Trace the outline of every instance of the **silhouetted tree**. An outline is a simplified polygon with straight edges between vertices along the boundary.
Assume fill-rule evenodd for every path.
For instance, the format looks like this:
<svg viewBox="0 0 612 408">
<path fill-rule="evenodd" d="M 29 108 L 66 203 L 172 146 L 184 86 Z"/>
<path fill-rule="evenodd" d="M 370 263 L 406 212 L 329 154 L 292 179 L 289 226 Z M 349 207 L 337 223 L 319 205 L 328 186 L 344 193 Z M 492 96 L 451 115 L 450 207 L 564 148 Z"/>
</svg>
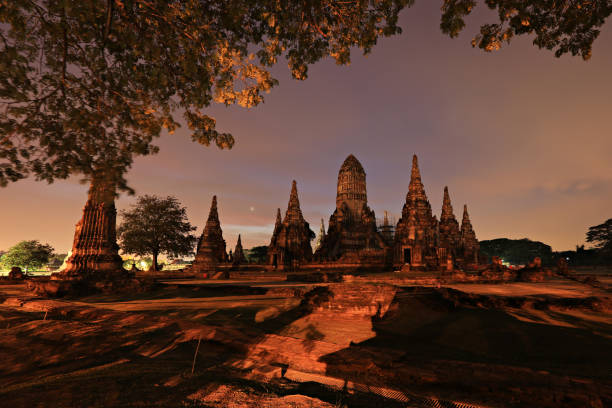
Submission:
<svg viewBox="0 0 612 408">
<path fill-rule="evenodd" d="M 480 251 L 490 257 L 497 256 L 510 263 L 515 265 L 526 264 L 531 261 L 536 257 L 540 257 L 544 264 L 550 265 L 553 260 L 553 254 L 550 246 L 538 241 L 533 241 L 526 238 L 520 239 L 514 239 L 500 238 L 498 239 L 480 241 Z"/>
<path fill-rule="evenodd" d="M 3 255 L 0 261 L 5 269 L 8 269 L 12 267 L 21 267 L 26 271 L 35 269 L 47 264 L 54 250 L 49 244 L 42 244 L 37 240 L 26 240 L 18 243 L 12 247 Z"/>
<path fill-rule="evenodd" d="M 188 222 L 185 208 L 181 206 L 175 197 L 169 196 L 165 198 L 149 195 L 139 196 L 136 204 L 129 210 L 121 211 L 122 221 L 117 232 L 123 252 L 140 256 L 151 255 L 152 259 L 151 269 L 157 270 L 158 262 L 158 256 L 163 253 L 173 256 L 190 255 L 197 237 L 190 234 L 195 228 Z"/>
<path fill-rule="evenodd" d="M 256 263 L 258 264 L 265 263 L 267 259 L 267 255 L 268 247 L 266 246 L 257 246 L 248 250 L 248 254 L 247 257 L 250 263 Z"/>
<path fill-rule="evenodd" d="M 538 47 L 554 51 L 557 57 L 567 53 L 580 56 L 585 60 L 591 57 L 593 43 L 600 33 L 600 28 L 612 12 L 612 0 L 484 0 L 488 8 L 496 12 L 495 21 L 481 26 L 479 34 L 473 38 L 472 45 L 488 51 L 498 50 L 504 42 L 508 43 L 517 35 L 531 34 L 535 36 L 533 43 Z M 476 0 L 443 0 L 441 30 L 455 38 L 465 26 L 464 17 L 472 13 L 477 5 L 484 3 Z"/>
<path fill-rule="evenodd" d="M 564 258 L 567 264 L 571 266 L 594 266 L 603 264 L 605 261 L 604 257 L 595 249 L 585 249 L 585 245 L 577 245 L 575 250 L 556 252 L 554 254 L 556 258 Z"/>
<path fill-rule="evenodd" d="M 592 244 L 602 256 L 612 261 L 612 218 L 599 225 L 594 226 L 590 227 L 587 233 L 586 241 Z"/>
</svg>

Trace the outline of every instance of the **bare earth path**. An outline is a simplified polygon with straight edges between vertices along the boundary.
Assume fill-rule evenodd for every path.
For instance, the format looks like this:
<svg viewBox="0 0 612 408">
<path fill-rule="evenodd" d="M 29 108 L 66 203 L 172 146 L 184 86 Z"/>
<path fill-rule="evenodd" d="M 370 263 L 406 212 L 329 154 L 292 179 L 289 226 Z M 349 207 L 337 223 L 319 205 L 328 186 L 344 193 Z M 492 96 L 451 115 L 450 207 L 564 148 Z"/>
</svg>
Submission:
<svg viewBox="0 0 612 408">
<path fill-rule="evenodd" d="M 10 407 L 127 407 L 148 406 L 171 407 L 291 407 L 373 407 L 414 406 L 465 407 L 472 406 L 503 407 L 603 407 L 612 405 L 612 333 L 611 300 L 607 292 L 574 282 L 554 280 L 548 282 L 498 285 L 459 284 L 441 288 L 364 284 L 309 285 L 259 281 L 170 281 L 151 293 L 52 300 L 32 297 L 22 285 L 0 285 L 0 405 Z"/>
</svg>

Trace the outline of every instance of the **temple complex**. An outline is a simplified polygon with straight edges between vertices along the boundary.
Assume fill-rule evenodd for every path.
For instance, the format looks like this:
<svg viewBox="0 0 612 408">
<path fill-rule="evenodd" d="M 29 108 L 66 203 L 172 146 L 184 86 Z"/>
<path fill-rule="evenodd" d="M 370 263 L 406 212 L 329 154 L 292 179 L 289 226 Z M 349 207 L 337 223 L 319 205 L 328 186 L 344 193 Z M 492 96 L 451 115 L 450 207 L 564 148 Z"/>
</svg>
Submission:
<svg viewBox="0 0 612 408">
<path fill-rule="evenodd" d="M 204 272 L 214 270 L 218 264 L 227 262 L 228 258 L 226 252 L 226 244 L 223 238 L 217 211 L 217 197 L 213 196 L 212 202 L 208 218 L 202 234 L 198 241 L 195 259 L 192 266 L 193 272 Z"/>
<path fill-rule="evenodd" d="M 360 162 L 351 154 L 346 159 L 339 170 L 337 189 L 336 208 L 329 221 L 327 233 L 315 254 L 315 258 L 319 261 L 337 261 L 345 263 L 360 263 L 364 261 L 374 260 L 384 263 L 390 249 L 377 229 L 376 224 L 375 214 L 367 205 L 366 174 Z"/>
<path fill-rule="evenodd" d="M 243 249 L 241 241 L 241 235 L 239 234 L 238 238 L 233 255 L 232 265 L 239 265 L 247 263 L 247 260 L 245 255 Z"/>
<path fill-rule="evenodd" d="M 283 271 L 309 270 L 318 271 L 329 267 L 337 271 L 360 270 L 382 271 L 391 269 L 407 271 L 414 270 L 444 270 L 451 272 L 456 269 L 474 268 L 479 263 L 479 245 L 465 205 L 461 226 L 455 217 L 448 187 L 445 187 L 439 222 L 433 212 L 422 182 L 417 155 L 413 156 L 410 180 L 400 219 L 395 226 L 390 221 L 386 210 L 382 222 L 377 226 L 375 214 L 367 205 L 366 174 L 361 164 L 353 155 L 348 155 L 338 172 L 336 207 L 329 219 L 327 233 L 323 221 L 314 254 L 310 243 L 315 236 L 301 211 L 296 182 L 293 180 L 285 217 L 277 208 L 274 230 L 267 251 L 267 268 Z M 210 213 L 203 233 L 199 240 L 193 268 L 195 272 L 227 268 L 248 263 L 243 250 L 240 234 L 234 251 L 227 255 L 217 212 L 217 199 L 213 197 Z M 239 268 L 245 270 L 254 266 Z"/>
<path fill-rule="evenodd" d="M 402 211 L 402 216 L 397 225 L 395 233 L 394 266 L 405 270 L 416 269 L 441 269 L 452 270 L 457 266 L 463 268 L 478 264 L 478 256 L 479 246 L 467 213 L 467 206 L 464 207 L 463 221 L 460 228 L 453 211 L 448 187 L 444 188 L 443 204 L 439 223 L 433 214 L 421 180 L 417 156 L 413 155 L 411 178 L 405 204 Z"/>
<path fill-rule="evenodd" d="M 300 207 L 297 190 L 296 182 L 293 180 L 288 206 L 283 220 L 281 222 L 281 216 L 280 209 L 278 209 L 274 231 L 268 250 L 268 254 L 269 264 L 279 269 L 283 269 L 288 268 L 295 269 L 298 265 L 312 260 L 312 250 L 310 242 L 314 237 L 314 233 L 310 228 L 309 224 L 303 217 Z"/>
</svg>

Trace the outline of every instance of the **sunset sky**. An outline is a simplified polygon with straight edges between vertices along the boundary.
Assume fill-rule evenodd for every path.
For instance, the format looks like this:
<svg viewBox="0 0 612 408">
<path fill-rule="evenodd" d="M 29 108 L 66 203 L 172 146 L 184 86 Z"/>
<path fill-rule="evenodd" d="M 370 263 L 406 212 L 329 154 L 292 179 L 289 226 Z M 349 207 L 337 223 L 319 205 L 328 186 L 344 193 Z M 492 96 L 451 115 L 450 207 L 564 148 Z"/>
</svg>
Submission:
<svg viewBox="0 0 612 408">
<path fill-rule="evenodd" d="M 558 59 L 550 52 L 532 47 L 530 38 L 522 38 L 490 55 L 469 45 L 482 14 L 468 19 L 468 27 L 458 39 L 451 39 L 439 32 L 440 2 L 421 1 L 401 14 L 402 35 L 382 40 L 366 58 L 355 52 L 351 66 L 337 66 L 330 58 L 311 67 L 307 81 L 293 81 L 284 62 L 272 71 L 281 84 L 268 95 L 265 104 L 250 110 L 215 106 L 209 109 L 220 130 L 232 132 L 236 140 L 235 148 L 225 151 L 192 143 L 185 127 L 158 139 L 159 155 L 137 158 L 127 178 L 138 194 L 175 195 L 187 208 L 189 218 L 201 234 L 214 193 L 218 196 L 220 222 L 228 245 L 232 249 L 240 232 L 244 248 L 269 244 L 277 207 L 286 210 L 292 180 L 296 179 L 302 211 L 316 233 L 323 217 L 326 224 L 335 206 L 336 176 L 345 157 L 352 152 L 361 162 L 367 174 L 368 202 L 380 219 L 385 209 L 398 220 L 408 187 L 412 154 L 418 154 L 423 182 L 435 215 L 440 215 L 444 185 L 448 185 L 455 214 L 460 221 L 463 204 L 467 204 L 478 239 L 527 238 L 544 242 L 556 250 L 567 250 L 584 243 L 586 229 L 612 217 L 612 26 L 609 22 L 595 44 L 591 61 L 568 56 Z M 88 189 L 75 178 L 49 185 L 27 179 L 0 190 L 0 251 L 24 239 L 38 239 L 65 253 L 72 245 L 75 223 L 79 220 Z M 116 204 L 122 210 L 134 203 L 136 197 L 123 194 Z"/>
</svg>

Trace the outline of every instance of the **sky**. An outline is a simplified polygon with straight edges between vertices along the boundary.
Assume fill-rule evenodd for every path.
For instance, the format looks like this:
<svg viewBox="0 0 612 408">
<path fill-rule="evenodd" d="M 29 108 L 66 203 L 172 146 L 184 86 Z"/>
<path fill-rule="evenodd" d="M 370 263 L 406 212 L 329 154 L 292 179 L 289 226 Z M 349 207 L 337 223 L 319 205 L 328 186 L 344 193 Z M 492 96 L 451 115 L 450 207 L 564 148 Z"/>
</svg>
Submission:
<svg viewBox="0 0 612 408">
<path fill-rule="evenodd" d="M 434 212 L 439 217 L 444 186 L 448 186 L 455 214 L 460 221 L 463 204 L 467 204 L 478 239 L 527 238 L 544 242 L 556 250 L 566 250 L 584 244 L 587 229 L 612 217 L 612 80 L 612 23 L 604 27 L 589 62 L 568 55 L 559 59 L 531 44 L 532 38 L 520 38 L 493 54 L 470 47 L 471 39 L 484 15 L 482 11 L 467 20 L 467 27 L 459 38 L 451 39 L 439 31 L 439 2 L 419 2 L 401 14 L 402 35 L 380 40 L 369 56 L 354 53 L 350 66 L 338 66 L 329 58 L 310 67 L 307 81 L 293 81 L 284 63 L 272 69 L 280 83 L 260 106 L 248 110 L 238 107 L 211 106 L 208 113 L 217 119 L 217 129 L 233 133 L 237 143 L 231 151 L 193 144 L 185 127 L 158 139 L 159 155 L 137 158 L 126 179 L 138 194 L 172 195 L 180 199 L 199 235 L 205 224 L 213 194 L 217 195 L 221 225 L 228 248 L 233 248 L 240 232 L 244 248 L 269 244 L 277 208 L 286 211 L 292 180 L 296 180 L 302 212 L 316 233 L 323 217 L 326 223 L 334 209 L 338 169 L 348 154 L 355 154 L 367 173 L 368 203 L 380 219 L 385 210 L 398 221 L 408 188 L 412 156 L 418 154 L 422 180 Z M 85 204 L 87 187 L 73 178 L 51 184 L 29 180 L 20 181 L 0 190 L 0 251 L 24 239 L 36 239 L 50 244 L 60 253 L 71 248 L 75 225 Z M 119 211 L 135 204 L 136 197 L 122 194 L 116 203 Z"/>
</svg>

